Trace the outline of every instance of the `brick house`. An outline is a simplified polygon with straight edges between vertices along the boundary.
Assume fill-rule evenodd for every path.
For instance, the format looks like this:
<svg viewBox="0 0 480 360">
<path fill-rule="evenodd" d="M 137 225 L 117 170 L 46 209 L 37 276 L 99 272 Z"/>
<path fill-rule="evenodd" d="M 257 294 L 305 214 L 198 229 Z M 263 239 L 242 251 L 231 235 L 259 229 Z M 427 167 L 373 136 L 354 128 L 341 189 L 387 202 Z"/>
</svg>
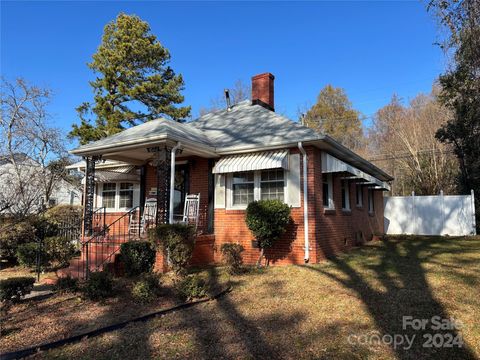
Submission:
<svg viewBox="0 0 480 360">
<path fill-rule="evenodd" d="M 79 166 L 85 173 L 85 230 L 91 230 L 93 209 L 105 207 L 109 223 L 137 207 L 141 210 L 147 198 L 156 197 L 158 206 L 158 222 L 172 222 L 182 212 L 185 194 L 200 193 L 199 235 L 197 239 L 193 264 L 203 264 L 220 261 L 219 247 L 226 242 L 240 243 L 245 247 L 244 258 L 245 263 L 254 263 L 258 257 L 259 251 L 245 223 L 245 209 L 249 202 L 259 199 L 280 199 L 291 206 L 293 223 L 279 243 L 265 253 L 270 264 L 291 264 L 316 263 L 328 256 L 370 239 L 375 235 L 383 233 L 383 190 L 389 190 L 392 177 L 334 140 L 275 113 L 274 108 L 274 77 L 270 72 L 252 77 L 252 101 L 244 101 L 220 111 L 211 112 L 191 122 L 180 123 L 165 119 L 157 119 L 125 130 L 119 133 L 75 149 L 71 153 L 84 157 L 86 165 Z"/>
</svg>

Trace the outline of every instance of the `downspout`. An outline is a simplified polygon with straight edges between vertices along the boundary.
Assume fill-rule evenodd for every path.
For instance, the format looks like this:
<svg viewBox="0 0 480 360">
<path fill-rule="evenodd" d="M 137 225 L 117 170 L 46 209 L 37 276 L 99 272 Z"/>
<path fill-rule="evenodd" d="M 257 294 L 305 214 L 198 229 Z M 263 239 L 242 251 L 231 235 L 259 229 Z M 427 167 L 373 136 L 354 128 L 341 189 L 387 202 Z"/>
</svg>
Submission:
<svg viewBox="0 0 480 360">
<path fill-rule="evenodd" d="M 304 241 L 305 249 L 304 247 L 305 253 L 304 257 L 306 264 L 309 260 L 309 233 L 308 210 L 308 189 L 307 166 L 307 154 L 303 147 L 302 142 L 298 142 L 298 148 L 303 156 L 303 198 L 304 220 Z"/>
<path fill-rule="evenodd" d="M 180 142 L 176 142 L 178 143 L 172 148 L 171 153 L 171 159 L 170 180 L 170 188 L 169 209 L 169 224 L 173 224 L 173 219 L 174 213 L 173 215 L 174 207 L 174 200 L 175 172 L 175 163 L 176 151 L 180 148 L 181 144 Z"/>
</svg>

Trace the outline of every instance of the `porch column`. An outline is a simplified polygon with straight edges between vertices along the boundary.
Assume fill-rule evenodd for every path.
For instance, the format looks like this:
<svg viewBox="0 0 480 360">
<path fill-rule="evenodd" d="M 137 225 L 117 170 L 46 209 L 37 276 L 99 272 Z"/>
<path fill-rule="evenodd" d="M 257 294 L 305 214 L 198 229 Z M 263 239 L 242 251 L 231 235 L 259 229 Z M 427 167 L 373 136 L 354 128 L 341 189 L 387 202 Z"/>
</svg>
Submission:
<svg viewBox="0 0 480 360">
<path fill-rule="evenodd" d="M 174 214 L 173 215 L 174 207 L 174 202 L 175 180 L 175 167 L 176 153 L 177 151 L 181 152 L 181 143 L 179 142 L 172 148 L 171 153 L 170 178 L 169 200 L 169 218 L 168 223 L 172 225 L 174 218 L 173 220 Z"/>
<path fill-rule="evenodd" d="M 83 232 L 84 236 L 88 236 L 92 234 L 92 226 L 94 207 L 95 178 L 95 163 L 101 159 L 101 156 L 92 156 L 90 157 L 83 157 L 86 163 L 85 172 L 85 184 L 84 199 L 84 203 L 83 216 L 84 214 Z"/>
<path fill-rule="evenodd" d="M 147 148 L 148 152 L 154 153 L 154 159 L 153 164 L 156 168 L 157 182 L 157 205 L 156 224 L 167 223 L 169 218 L 170 180 L 170 170 L 171 148 L 166 146 L 159 147 Z"/>
</svg>

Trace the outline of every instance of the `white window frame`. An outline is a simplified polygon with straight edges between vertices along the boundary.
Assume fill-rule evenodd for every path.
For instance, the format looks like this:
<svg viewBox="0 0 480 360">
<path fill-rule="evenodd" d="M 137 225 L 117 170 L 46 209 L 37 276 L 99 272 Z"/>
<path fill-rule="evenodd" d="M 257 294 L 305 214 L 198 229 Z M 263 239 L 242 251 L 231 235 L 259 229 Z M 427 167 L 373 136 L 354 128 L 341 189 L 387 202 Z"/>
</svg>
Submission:
<svg viewBox="0 0 480 360">
<path fill-rule="evenodd" d="M 362 185 L 357 183 L 356 185 L 355 183 L 356 189 L 355 187 L 356 200 L 355 198 L 356 206 L 356 207 L 360 207 L 359 208 L 363 207 L 363 189 Z M 360 194 L 360 199 L 358 195 L 358 194 Z"/>
<path fill-rule="evenodd" d="M 345 191 L 345 206 L 344 208 L 342 203 L 342 210 L 345 211 L 349 211 L 351 210 L 350 201 L 350 194 L 349 190 L 350 184 L 348 180 L 344 179 L 341 180 L 341 185 L 342 199 L 343 201 L 343 191 Z"/>
<path fill-rule="evenodd" d="M 333 177 L 331 173 L 327 173 L 329 174 L 322 174 L 322 185 L 322 193 L 323 191 L 323 186 L 325 178 L 326 177 L 328 188 L 328 206 L 326 206 L 323 202 L 323 193 L 322 196 L 322 203 L 324 207 L 324 210 L 334 210 L 335 206 L 333 196 Z"/>
<path fill-rule="evenodd" d="M 132 205 L 135 205 L 135 191 L 136 183 L 131 181 L 120 181 L 116 182 L 110 182 L 115 184 L 115 188 L 114 207 L 105 208 L 105 212 L 126 212 L 131 210 L 134 206 L 130 208 L 123 207 L 119 207 L 120 201 L 120 189 L 121 183 L 129 183 L 133 184 L 132 197 Z M 99 207 L 103 207 L 103 189 L 104 183 L 99 183 L 98 190 L 98 197 Z"/>
<path fill-rule="evenodd" d="M 226 210 L 245 210 L 249 204 L 243 205 L 245 204 L 239 205 L 233 205 L 233 173 L 226 174 L 226 183 L 227 201 Z M 254 175 L 254 201 L 261 200 L 261 171 L 273 170 L 275 169 L 265 169 L 263 170 L 259 170 L 253 171 Z M 284 198 L 283 202 L 286 203 L 287 193 L 287 180 L 286 175 L 287 177 L 286 171 L 282 169 L 284 174 L 283 180 L 284 184 Z"/>
</svg>

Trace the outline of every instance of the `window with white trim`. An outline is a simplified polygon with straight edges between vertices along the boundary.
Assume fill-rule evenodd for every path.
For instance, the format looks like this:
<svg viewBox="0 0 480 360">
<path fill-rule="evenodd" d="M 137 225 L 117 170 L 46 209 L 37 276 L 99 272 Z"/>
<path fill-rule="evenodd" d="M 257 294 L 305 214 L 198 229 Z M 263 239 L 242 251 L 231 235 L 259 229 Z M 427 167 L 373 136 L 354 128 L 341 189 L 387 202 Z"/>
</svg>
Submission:
<svg viewBox="0 0 480 360">
<path fill-rule="evenodd" d="M 102 193 L 102 207 L 109 208 L 115 208 L 116 188 L 116 183 L 105 183 L 103 184 Z"/>
<path fill-rule="evenodd" d="M 363 190 L 361 185 L 357 184 L 356 185 L 356 206 L 358 207 L 362 207 L 363 205 Z"/>
<path fill-rule="evenodd" d="M 245 206 L 254 200 L 254 172 L 239 172 L 237 173 L 233 173 L 232 178 L 232 193 L 233 197 L 232 206 Z"/>
<path fill-rule="evenodd" d="M 322 174 L 323 186 L 322 190 L 323 194 L 323 205 L 325 209 L 334 209 L 333 190 L 333 183 L 332 174 Z"/>
<path fill-rule="evenodd" d="M 119 200 L 119 208 L 132 208 L 133 206 L 133 183 L 120 183 Z"/>
<path fill-rule="evenodd" d="M 281 201 L 285 201 L 285 173 L 283 169 L 272 169 L 270 170 L 240 172 L 229 174 L 227 179 L 229 194 L 227 201 L 227 208 L 245 209 L 249 203 L 255 200 L 268 200 L 277 199 Z"/>
<path fill-rule="evenodd" d="M 369 213 L 373 213 L 374 211 L 374 194 L 372 189 L 368 189 L 368 209 Z"/>
<path fill-rule="evenodd" d="M 284 177 L 284 173 L 283 169 L 275 169 L 271 170 L 267 170 L 261 171 L 260 183 L 261 195 L 261 200 L 271 200 L 276 199 L 284 201 L 284 194 L 285 188 Z"/>
<path fill-rule="evenodd" d="M 342 205 L 342 210 L 350 210 L 350 202 L 349 195 L 350 197 L 349 190 L 349 185 L 348 180 L 341 180 L 341 185 Z"/>
</svg>

